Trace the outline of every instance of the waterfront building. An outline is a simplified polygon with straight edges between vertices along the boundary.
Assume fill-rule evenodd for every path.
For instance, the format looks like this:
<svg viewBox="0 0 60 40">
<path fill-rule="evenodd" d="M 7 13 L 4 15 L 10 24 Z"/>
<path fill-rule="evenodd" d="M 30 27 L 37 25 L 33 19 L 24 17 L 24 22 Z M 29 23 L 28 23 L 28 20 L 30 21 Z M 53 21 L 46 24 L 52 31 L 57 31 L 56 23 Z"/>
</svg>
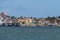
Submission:
<svg viewBox="0 0 60 40">
<path fill-rule="evenodd" d="M 0 15 L 0 25 L 3 25 L 4 23 L 4 21 L 2 17 Z"/>
<path fill-rule="evenodd" d="M 18 22 L 16 23 L 23 24 L 24 24 L 28 26 L 29 25 L 30 25 L 31 20 L 28 18 L 20 18 L 16 20 Z"/>
<path fill-rule="evenodd" d="M 0 25 L 3 25 L 4 23 L 4 15 L 3 11 L 0 15 Z"/>
<path fill-rule="evenodd" d="M 35 22 L 37 22 L 33 19 L 35 18 L 29 18 L 30 20 L 30 26 L 36 26 Z"/>
<path fill-rule="evenodd" d="M 57 20 L 54 18 L 46 18 L 46 21 L 50 21 L 49 22 L 47 25 L 57 26 Z"/>
<path fill-rule="evenodd" d="M 57 26 L 60 26 L 60 18 L 56 18 L 57 22 Z"/>
<path fill-rule="evenodd" d="M 1 12 L 0 17 L 0 24 L 3 23 L 5 25 L 9 25 L 10 22 L 11 24 L 11 20 L 8 19 L 11 19 L 10 16 L 5 15 L 4 12 Z"/>
<path fill-rule="evenodd" d="M 45 22 L 45 19 L 43 18 L 34 18 L 35 22 L 34 22 L 36 26 L 44 26 Z"/>
<path fill-rule="evenodd" d="M 45 26 L 45 18 L 40 18 L 39 23 L 40 26 Z"/>
</svg>

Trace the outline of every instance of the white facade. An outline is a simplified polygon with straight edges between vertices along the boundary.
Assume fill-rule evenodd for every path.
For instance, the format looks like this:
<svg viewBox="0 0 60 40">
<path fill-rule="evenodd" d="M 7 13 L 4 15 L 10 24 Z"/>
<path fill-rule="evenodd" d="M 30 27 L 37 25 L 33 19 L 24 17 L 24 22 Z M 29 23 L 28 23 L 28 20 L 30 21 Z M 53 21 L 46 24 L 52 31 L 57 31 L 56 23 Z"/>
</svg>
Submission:
<svg viewBox="0 0 60 40">
<path fill-rule="evenodd" d="M 0 15 L 0 24 L 1 26 L 4 22 L 2 17 Z"/>
</svg>

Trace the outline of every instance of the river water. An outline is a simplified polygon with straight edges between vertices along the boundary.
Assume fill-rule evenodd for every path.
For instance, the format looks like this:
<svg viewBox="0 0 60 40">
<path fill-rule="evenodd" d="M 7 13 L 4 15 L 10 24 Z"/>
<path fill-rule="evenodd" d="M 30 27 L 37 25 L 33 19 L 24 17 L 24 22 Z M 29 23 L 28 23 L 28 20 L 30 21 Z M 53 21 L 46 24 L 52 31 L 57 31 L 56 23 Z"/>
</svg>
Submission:
<svg viewBox="0 0 60 40">
<path fill-rule="evenodd" d="M 58 27 L 0 27 L 0 40 L 60 40 L 60 28 Z"/>
</svg>

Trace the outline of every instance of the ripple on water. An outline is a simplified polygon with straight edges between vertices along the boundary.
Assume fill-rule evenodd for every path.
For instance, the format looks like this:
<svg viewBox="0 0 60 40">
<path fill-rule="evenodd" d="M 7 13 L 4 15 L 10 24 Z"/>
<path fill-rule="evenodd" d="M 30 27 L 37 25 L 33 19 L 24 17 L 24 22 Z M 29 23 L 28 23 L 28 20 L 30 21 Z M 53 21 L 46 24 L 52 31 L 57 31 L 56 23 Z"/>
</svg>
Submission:
<svg viewBox="0 0 60 40">
<path fill-rule="evenodd" d="M 60 40 L 60 28 L 56 27 L 32 27 L 34 28 L 30 27 L 0 27 L 0 40 Z"/>
</svg>

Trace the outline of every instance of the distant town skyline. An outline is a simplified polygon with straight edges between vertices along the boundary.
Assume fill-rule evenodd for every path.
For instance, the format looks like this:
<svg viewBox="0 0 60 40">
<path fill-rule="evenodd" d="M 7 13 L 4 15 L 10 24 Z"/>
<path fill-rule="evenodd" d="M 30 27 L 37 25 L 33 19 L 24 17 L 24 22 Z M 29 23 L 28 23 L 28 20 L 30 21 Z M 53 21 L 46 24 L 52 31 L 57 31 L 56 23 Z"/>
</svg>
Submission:
<svg viewBox="0 0 60 40">
<path fill-rule="evenodd" d="M 60 16 L 60 0 L 0 0 L 0 12 L 4 11 L 5 13 L 5 14 L 13 16 L 17 16 L 17 17 L 21 16 L 32 17 L 42 17 L 43 18 L 49 16 Z"/>
</svg>

